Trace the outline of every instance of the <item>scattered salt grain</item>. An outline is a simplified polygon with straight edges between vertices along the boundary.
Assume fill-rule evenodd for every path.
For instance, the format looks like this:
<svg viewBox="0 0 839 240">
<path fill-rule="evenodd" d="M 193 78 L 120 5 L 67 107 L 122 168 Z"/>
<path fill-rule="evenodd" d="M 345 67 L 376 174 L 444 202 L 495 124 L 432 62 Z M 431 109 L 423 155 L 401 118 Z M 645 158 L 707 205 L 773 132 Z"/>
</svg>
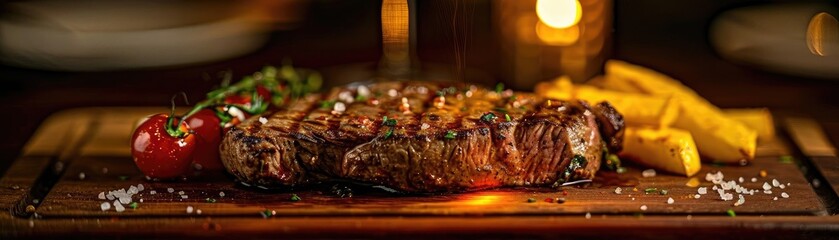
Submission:
<svg viewBox="0 0 839 240">
<path fill-rule="evenodd" d="M 781 197 L 785 198 L 789 198 L 789 196 L 786 192 L 782 192 L 781 195 Z"/>
<path fill-rule="evenodd" d="M 84 172 L 80 172 L 78 176 L 80 180 L 84 180 L 86 177 L 85 173 Z"/>
<path fill-rule="evenodd" d="M 222 197 L 226 196 L 225 195 L 225 194 L 222 190 L 220 193 L 219 191 L 219 196 Z"/>
<path fill-rule="evenodd" d="M 669 197 L 666 202 L 668 204 L 672 204 L 674 203 L 674 199 L 671 197 Z"/>
<path fill-rule="evenodd" d="M 718 190 L 717 184 L 716 186 L 715 184 L 712 188 L 712 190 L 716 190 L 714 191 Z"/>
<path fill-rule="evenodd" d="M 181 198 L 184 199 L 188 199 L 188 195 L 181 195 Z"/>
<path fill-rule="evenodd" d="M 97 198 L 102 200 L 106 199 L 105 193 L 104 192 L 100 192 L 98 196 L 99 197 Z"/>
<path fill-rule="evenodd" d="M 656 171 L 653 169 L 647 169 L 642 172 L 642 176 L 646 178 L 649 177 L 655 177 L 656 175 Z"/>
<path fill-rule="evenodd" d="M 707 193 L 707 187 L 699 187 L 697 191 L 698 193 L 703 195 Z"/>
<path fill-rule="evenodd" d="M 392 89 L 388 90 L 388 96 L 392 97 L 396 97 L 398 93 L 397 92 L 395 89 Z"/>
<path fill-rule="evenodd" d="M 139 192 L 139 189 L 135 186 L 131 185 L 127 192 L 129 194 L 135 194 Z"/>
<path fill-rule="evenodd" d="M 174 189 L 172 188 L 167 188 L 167 190 L 169 193 L 173 193 L 174 191 Z"/>
<path fill-rule="evenodd" d="M 144 199 L 140 198 L 142 199 L 139 199 L 139 202 L 142 203 L 144 202 Z"/>
<path fill-rule="evenodd" d="M 179 191 L 178 193 L 179 195 L 183 195 L 186 193 L 183 191 Z"/>
<path fill-rule="evenodd" d="M 647 206 L 646 205 L 642 205 L 640 208 L 640 210 L 645 211 L 647 210 Z"/>
<path fill-rule="evenodd" d="M 773 200 L 778 200 L 778 198 L 776 197 L 774 197 Z"/>
<path fill-rule="evenodd" d="M 589 213 L 587 212 L 585 216 L 586 219 L 590 219 L 591 217 L 591 213 Z"/>
<path fill-rule="evenodd" d="M 751 177 L 751 182 L 757 182 L 757 178 L 753 177 L 752 179 Z"/>
<path fill-rule="evenodd" d="M 742 183 L 746 180 L 742 177 L 739 177 L 738 182 L 740 183 Z"/>
<path fill-rule="evenodd" d="M 196 212 L 199 216 L 200 215 L 202 214 L 202 210 L 201 209 L 197 209 Z"/>
<path fill-rule="evenodd" d="M 620 194 L 622 193 L 622 189 L 619 187 L 617 187 L 614 191 L 615 194 Z"/>
<path fill-rule="evenodd" d="M 108 202 L 104 202 L 100 204 L 101 211 L 106 211 L 110 209 L 111 208 L 111 204 Z"/>
<path fill-rule="evenodd" d="M 780 189 L 785 189 L 786 187 L 787 186 L 782 184 L 778 186 Z"/>
<path fill-rule="evenodd" d="M 116 198 L 110 193 L 107 195 L 106 196 L 107 200 L 115 200 Z"/>
<path fill-rule="evenodd" d="M 267 118 L 263 117 L 259 117 L 258 121 L 262 124 L 266 124 L 268 122 Z"/>
<path fill-rule="evenodd" d="M 190 214 L 193 213 L 194 209 L 192 206 L 187 206 L 186 209 L 186 213 Z"/>
<path fill-rule="evenodd" d="M 772 186 L 777 187 L 781 184 L 780 183 L 777 179 L 773 179 L 772 182 Z"/>
<path fill-rule="evenodd" d="M 764 182 L 763 186 L 761 187 L 765 190 L 770 190 L 772 188 L 770 184 L 769 186 L 769 183 Z"/>
<path fill-rule="evenodd" d="M 772 194 L 772 191 L 770 190 L 764 190 L 764 193 L 767 194 Z"/>
<path fill-rule="evenodd" d="M 158 193 L 154 190 L 151 190 L 149 193 L 152 195 L 156 195 Z"/>
<path fill-rule="evenodd" d="M 145 190 L 145 188 L 143 184 L 138 184 L 137 187 L 138 191 L 141 192 Z"/>
<path fill-rule="evenodd" d="M 745 199 L 743 195 L 739 195 L 738 198 L 737 202 L 734 203 L 734 206 L 740 206 L 744 204 L 745 203 Z"/>
<path fill-rule="evenodd" d="M 636 199 L 634 197 L 630 199 L 633 201 Z"/>
<path fill-rule="evenodd" d="M 696 194 L 694 196 L 695 199 L 699 199 L 701 196 L 702 195 Z"/>
<path fill-rule="evenodd" d="M 114 201 L 113 205 L 114 205 L 116 212 L 121 212 L 125 211 L 125 207 L 118 201 Z"/>
<path fill-rule="evenodd" d="M 129 197 L 120 197 L 118 201 L 123 204 L 128 204 L 130 203 L 132 199 Z"/>
</svg>

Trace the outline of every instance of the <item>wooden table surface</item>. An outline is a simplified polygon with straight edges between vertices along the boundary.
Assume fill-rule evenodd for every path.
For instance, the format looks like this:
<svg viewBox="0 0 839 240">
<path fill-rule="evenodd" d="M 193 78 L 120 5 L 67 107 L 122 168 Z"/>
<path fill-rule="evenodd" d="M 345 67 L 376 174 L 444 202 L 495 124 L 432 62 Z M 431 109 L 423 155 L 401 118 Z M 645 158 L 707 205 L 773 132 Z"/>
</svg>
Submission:
<svg viewBox="0 0 839 240">
<path fill-rule="evenodd" d="M 86 149 L 95 156 L 76 159 L 97 164 L 121 164 L 119 170 L 130 177 L 123 182 L 76 164 L 68 164 L 62 175 L 49 175 L 57 160 L 82 154 L 65 148 L 34 154 L 24 147 L 36 131 L 47 125 L 49 116 L 68 109 L 95 106 L 161 106 L 149 111 L 164 112 L 171 95 L 184 91 L 193 100 L 199 99 L 219 81 L 203 78 L 230 68 L 237 77 L 257 70 L 266 64 L 279 64 L 283 58 L 293 59 L 296 65 L 327 71 L 331 66 L 359 62 L 376 62 L 381 55 L 376 1 L 321 1 L 326 4 L 316 5 L 306 26 L 297 30 L 273 33 L 268 44 L 257 52 L 235 59 L 189 66 L 107 72 L 55 72 L 0 66 L 0 101 L 11 115 L 0 119 L 0 124 L 7 126 L 0 137 L 0 170 L 4 177 L 0 191 L 0 207 L 10 214 L 0 214 L 0 240 L 10 236 L 37 238 L 45 236 L 106 236 L 167 237 L 189 236 L 314 237 L 374 237 L 408 235 L 416 238 L 481 236 L 494 238 L 575 236 L 688 238 L 725 236 L 767 238 L 830 238 L 837 233 L 836 200 L 828 188 L 800 189 L 801 184 L 791 184 L 794 201 L 813 202 L 811 192 L 818 197 L 818 205 L 796 205 L 795 209 L 777 209 L 770 205 L 765 209 L 779 215 L 746 214 L 737 209 L 738 215 L 735 219 L 715 212 L 725 208 L 720 203 L 674 198 L 677 203 L 703 208 L 708 213 L 686 215 L 668 213 L 659 196 L 641 196 L 652 213 L 636 216 L 636 212 L 611 213 L 603 208 L 587 219 L 578 205 L 587 192 L 599 189 L 569 189 L 568 205 L 540 203 L 519 206 L 518 194 L 499 193 L 509 207 L 530 213 L 515 215 L 504 213 L 480 216 L 471 214 L 441 217 L 435 213 L 418 213 L 414 215 L 352 215 L 352 209 L 340 209 L 345 215 L 325 216 L 312 213 L 313 209 L 303 209 L 295 216 L 264 219 L 250 211 L 255 209 L 222 200 L 220 206 L 234 206 L 235 214 L 225 215 L 201 204 L 209 216 L 186 215 L 182 205 L 167 205 L 162 195 L 135 211 L 121 214 L 95 212 L 95 190 L 109 190 L 143 182 L 133 169 L 124 165 L 126 150 Z M 839 142 L 839 81 L 774 74 L 725 61 L 714 54 L 706 39 L 707 24 L 714 15 L 724 9 L 749 3 L 774 1 L 672 1 L 639 0 L 635 1 L 615 1 L 615 36 L 612 56 L 658 70 L 678 78 L 720 107 L 767 107 L 779 115 L 811 117 L 823 126 L 830 141 Z M 474 46 L 467 48 L 468 66 L 493 74 L 495 50 L 490 27 L 473 28 Z M 454 64 L 452 36 L 438 33 L 420 35 L 419 54 L 422 61 Z M 812 181 L 816 162 L 834 164 L 821 175 L 837 178 L 835 159 L 819 159 L 802 166 L 810 170 L 798 171 L 801 175 L 776 175 L 797 182 Z M 454 197 L 437 197 L 435 201 L 451 200 L 448 204 L 463 204 L 471 199 L 481 202 L 491 198 L 467 194 Z M 274 193 L 257 206 L 281 208 L 289 193 Z M 73 180 L 74 171 L 85 171 L 92 179 L 109 179 L 108 186 Z M 149 218 L 143 210 L 180 212 L 178 216 Z M 28 216 L 25 208 L 34 200 L 27 194 L 35 194 L 43 202 Z M 610 199 L 616 208 L 631 209 L 636 204 L 624 199 Z M 249 192 L 231 184 L 205 180 L 213 187 Z M 420 17 L 439 8 L 424 7 L 423 3 L 438 4 L 446 1 L 420 1 Z M 43 175 L 43 181 L 55 183 L 52 187 L 33 185 L 33 174 Z M 351 200 L 329 199 L 310 202 L 314 197 L 305 196 L 298 205 Z M 476 12 L 489 12 L 487 1 L 465 1 L 477 5 Z M 96 138 L 100 143 L 123 144 L 120 139 Z M 796 158 L 804 159 L 790 143 L 784 143 Z M 751 174 L 756 165 L 737 170 L 737 174 Z M 83 209 L 73 214 L 88 214 L 84 217 L 68 217 L 69 209 Z M 523 195 L 544 196 L 554 194 L 522 191 Z M 767 200 L 749 198 L 745 207 Z M 474 21 L 489 21 L 488 17 L 477 14 Z M 58 140 L 64 145 L 74 145 L 71 140 Z M 702 174 L 716 168 L 704 165 Z M 646 184 L 657 183 L 652 179 L 639 179 Z M 762 158 L 764 163 L 773 164 L 770 158 Z M 66 201 L 74 201 L 78 206 L 68 206 Z M 42 218 L 18 217 L 33 216 L 36 211 Z M 491 81 L 513 81 L 509 79 L 487 79 Z M 488 209 L 499 212 L 510 208 Z M 63 196 L 50 190 L 62 190 Z M 420 24 L 423 29 L 436 27 Z M 292 209 L 279 209 L 290 214 Z"/>
</svg>

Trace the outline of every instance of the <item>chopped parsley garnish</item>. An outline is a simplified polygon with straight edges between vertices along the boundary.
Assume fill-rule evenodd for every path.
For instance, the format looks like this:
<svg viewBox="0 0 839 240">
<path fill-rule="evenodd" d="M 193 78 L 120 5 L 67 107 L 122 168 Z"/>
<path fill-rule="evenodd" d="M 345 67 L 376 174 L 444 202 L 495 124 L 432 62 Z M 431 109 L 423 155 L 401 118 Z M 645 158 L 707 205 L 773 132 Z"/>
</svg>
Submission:
<svg viewBox="0 0 839 240">
<path fill-rule="evenodd" d="M 133 203 L 129 204 L 129 208 L 130 207 L 133 209 L 137 209 L 139 204 L 136 202 L 131 202 Z"/>
<path fill-rule="evenodd" d="M 445 138 L 448 139 L 455 139 L 455 138 L 457 135 L 458 134 L 454 131 L 450 130 L 446 133 Z"/>
<path fill-rule="evenodd" d="M 499 94 L 503 92 L 505 87 L 503 83 L 498 83 L 495 87 L 495 92 Z"/>
<path fill-rule="evenodd" d="M 536 199 L 532 198 L 528 198 L 527 201 L 528 203 L 532 203 L 536 202 Z"/>
<path fill-rule="evenodd" d="M 658 189 L 656 188 L 646 188 L 645 190 L 645 194 L 650 194 L 658 192 Z"/>
<path fill-rule="evenodd" d="M 385 133 L 384 135 L 384 139 L 387 139 L 393 135 L 393 128 L 388 128 Z"/>
<path fill-rule="evenodd" d="M 213 198 L 207 198 L 204 200 L 208 203 L 213 203 L 217 202 L 217 200 Z"/>
<path fill-rule="evenodd" d="M 333 107 L 336 102 L 337 101 L 331 100 L 333 101 L 321 101 L 320 104 L 320 108 L 329 109 L 333 108 Z"/>
<path fill-rule="evenodd" d="M 505 118 L 507 122 L 511 122 L 512 121 L 510 116 L 507 114 L 505 114 Z"/>
<path fill-rule="evenodd" d="M 734 210 L 732 209 L 728 209 L 726 213 L 730 216 L 732 217 L 736 217 L 736 214 Z"/>
<path fill-rule="evenodd" d="M 666 195 L 670 192 L 668 190 L 664 189 L 663 189 L 659 191 L 660 195 Z"/>
<path fill-rule="evenodd" d="M 389 118 L 386 116 L 384 116 L 383 119 L 383 124 L 384 126 L 388 126 L 392 127 L 397 125 L 397 119 Z"/>
<path fill-rule="evenodd" d="M 296 194 L 292 194 L 290 198 L 290 200 L 296 202 L 301 200 L 301 198 Z"/>
<path fill-rule="evenodd" d="M 356 95 L 355 100 L 356 101 L 362 102 L 367 100 L 367 97 L 362 95 Z"/>
<path fill-rule="evenodd" d="M 481 116 L 481 120 L 485 122 L 490 123 L 494 122 L 497 117 L 494 113 L 488 112 L 490 113 L 485 113 L 485 114 Z"/>
</svg>

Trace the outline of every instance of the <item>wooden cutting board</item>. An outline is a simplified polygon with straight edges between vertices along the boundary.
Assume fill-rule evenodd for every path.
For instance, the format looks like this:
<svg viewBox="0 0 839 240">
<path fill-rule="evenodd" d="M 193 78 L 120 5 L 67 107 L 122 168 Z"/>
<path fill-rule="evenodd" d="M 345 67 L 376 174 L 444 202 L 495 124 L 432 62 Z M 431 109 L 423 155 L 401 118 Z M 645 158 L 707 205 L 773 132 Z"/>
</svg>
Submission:
<svg viewBox="0 0 839 240">
<path fill-rule="evenodd" d="M 695 177 L 709 192 L 696 198 L 698 188 L 685 186 L 690 178 L 661 173 L 654 177 L 641 177 L 641 168 L 630 166 L 627 173 L 601 172 L 592 185 L 554 189 L 523 188 L 501 189 L 460 194 L 402 195 L 365 187 L 347 185 L 353 190 L 353 197 L 340 197 L 333 193 L 331 184 L 308 189 L 286 190 L 265 190 L 238 185 L 226 174 L 201 173 L 188 181 L 166 182 L 148 182 L 133 164 L 128 144 L 131 132 L 140 118 L 158 112 L 166 112 L 165 108 L 86 108 L 60 112 L 49 118 L 29 141 L 20 157 L 0 181 L 0 207 L 10 213 L 0 216 L 0 236 L 34 236 L 80 232 L 92 235 L 119 236 L 126 234 L 133 236 L 216 236 L 221 233 L 238 233 L 254 236 L 272 236 L 277 232 L 298 236 L 361 236 L 414 233 L 458 233 L 548 235 L 557 231 L 570 234 L 605 234 L 580 230 L 599 226 L 623 232 L 604 233 L 608 235 L 648 234 L 645 229 L 680 229 L 701 234 L 697 229 L 722 229 L 769 234 L 806 232 L 825 233 L 839 229 L 839 219 L 830 215 L 830 202 L 836 199 L 835 193 L 813 187 L 809 180 L 814 178 L 801 170 L 812 166 L 806 161 L 781 161 L 781 156 L 791 156 L 796 152 L 784 138 L 759 145 L 757 160 L 746 166 L 725 166 L 705 165 Z M 745 205 L 734 206 L 734 201 L 723 201 L 704 178 L 706 173 L 721 171 L 727 180 L 744 180 L 742 187 L 759 190 L 753 195 L 745 195 Z M 133 197 L 136 207 L 121 212 L 101 210 L 100 204 L 107 201 L 97 198 L 100 193 L 140 185 L 146 189 Z M 771 194 L 764 193 L 761 186 L 766 182 L 771 184 L 774 178 L 784 185 L 785 189 L 773 188 Z M 651 188 L 668 190 L 667 194 L 644 192 Z M 292 194 L 298 195 L 302 200 L 291 201 Z M 737 217 L 728 216 L 728 210 L 735 212 Z M 563 198 L 565 203 L 557 203 L 555 198 Z M 763 228 L 777 232 L 756 231 Z"/>
</svg>

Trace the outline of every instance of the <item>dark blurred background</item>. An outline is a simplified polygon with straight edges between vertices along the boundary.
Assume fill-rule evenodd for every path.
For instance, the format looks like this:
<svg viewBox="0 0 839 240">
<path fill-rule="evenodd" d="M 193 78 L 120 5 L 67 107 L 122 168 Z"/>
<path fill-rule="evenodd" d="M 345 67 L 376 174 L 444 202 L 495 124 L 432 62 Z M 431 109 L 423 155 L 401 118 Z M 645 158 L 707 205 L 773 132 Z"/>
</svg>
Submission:
<svg viewBox="0 0 839 240">
<path fill-rule="evenodd" d="M 17 157 L 29 137 L 46 117 L 55 112 L 70 108 L 94 106 L 168 106 L 171 96 L 184 91 L 192 101 L 200 100 L 205 93 L 218 85 L 217 72 L 232 70 L 235 79 L 258 70 L 265 65 L 278 65 L 285 59 L 292 59 L 295 66 L 322 70 L 328 78 L 337 69 L 357 63 L 377 63 L 382 55 L 380 25 L 381 1 L 352 1 L 318 0 L 306 2 L 306 15 L 292 26 L 270 29 L 267 42 L 257 50 L 239 57 L 196 64 L 128 70 L 85 72 L 37 70 L 0 64 L 0 100 L 6 109 L 0 122 L 5 127 L 0 136 L 0 173 Z M 796 1 L 718 0 L 686 1 L 643 0 L 616 0 L 614 4 L 614 30 L 608 56 L 649 67 L 677 78 L 720 107 L 768 107 L 776 114 L 814 117 L 821 122 L 834 142 L 839 142 L 839 79 L 812 78 L 766 72 L 724 60 L 709 45 L 708 30 L 711 20 L 724 10 L 745 6 Z M 461 51 L 465 59 L 465 67 L 480 72 L 478 79 L 468 79 L 485 84 L 515 81 L 500 74 L 498 40 L 492 26 L 492 0 L 467 0 L 458 2 L 470 15 L 465 26 L 471 39 Z M 443 70 L 457 71 L 456 51 L 457 35 L 451 34 L 452 28 L 444 27 L 451 17 L 454 0 L 423 0 L 416 2 L 417 36 L 417 57 L 424 63 L 435 64 Z"/>
</svg>

